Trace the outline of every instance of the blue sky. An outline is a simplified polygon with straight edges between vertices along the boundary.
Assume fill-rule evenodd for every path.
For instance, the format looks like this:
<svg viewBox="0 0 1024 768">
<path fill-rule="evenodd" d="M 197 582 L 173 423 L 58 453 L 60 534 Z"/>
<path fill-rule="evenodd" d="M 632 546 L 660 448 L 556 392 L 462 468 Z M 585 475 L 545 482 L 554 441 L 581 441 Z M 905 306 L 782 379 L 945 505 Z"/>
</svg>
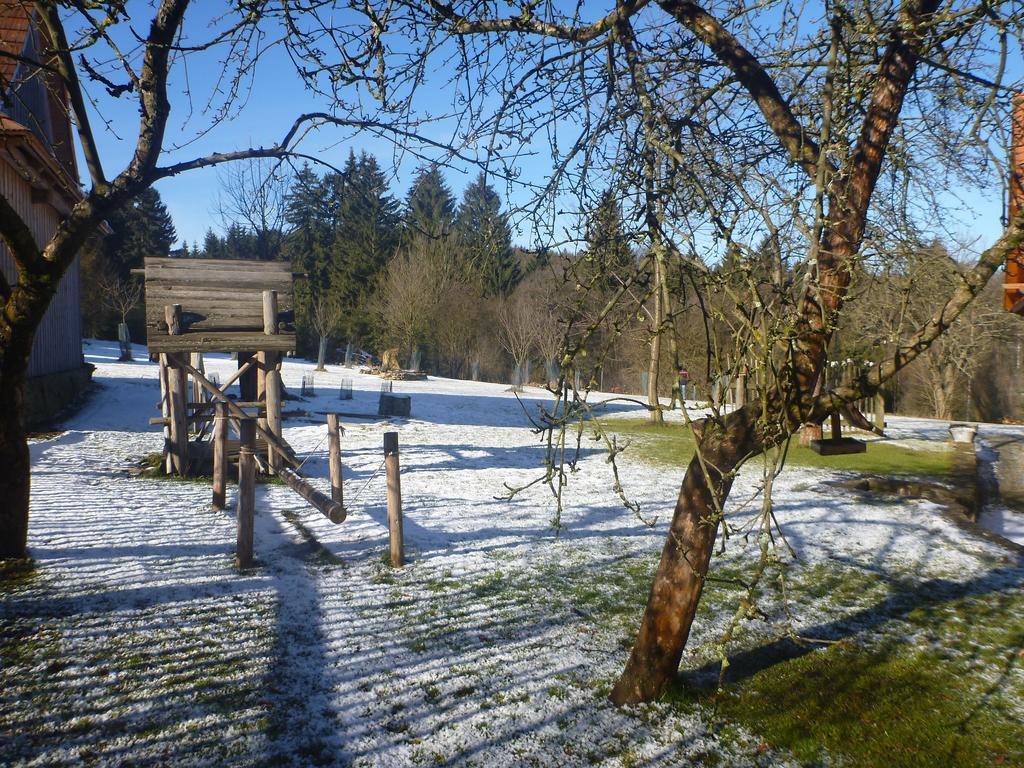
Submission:
<svg viewBox="0 0 1024 768">
<path fill-rule="evenodd" d="M 245 146 L 272 145 L 289 129 L 296 114 L 323 109 L 327 106 L 304 88 L 282 46 L 270 50 L 247 75 L 242 85 L 252 90 L 239 116 L 218 122 L 209 132 L 179 150 L 172 145 L 194 138 L 197 129 L 210 125 L 210 117 L 202 113 L 201 104 L 189 101 L 188 92 L 206 94 L 213 88 L 220 68 L 218 57 L 208 54 L 190 56 L 186 68 L 176 67 L 169 85 L 172 110 L 163 163 Z M 219 186 L 216 169 L 190 172 L 157 185 L 172 215 L 180 239 L 201 242 L 206 229 L 222 230 L 216 207 Z M 306 140 L 303 150 L 334 165 L 341 165 L 350 150 L 365 150 L 375 155 L 384 169 L 392 173 L 392 194 L 403 199 L 419 160 L 402 153 L 392 143 L 368 134 L 346 135 L 332 128 Z M 108 176 L 124 168 L 134 147 L 137 114 L 134 100 L 114 101 L 94 89 L 93 95 L 101 100 L 105 122 L 94 117 L 94 127 Z M 1001 190 L 995 186 L 989 194 L 973 190 L 962 192 L 966 208 L 959 212 L 952 206 L 953 231 L 966 236 L 976 235 L 979 247 L 992 243 L 1001 231 Z M 195 3 L 186 22 L 186 31 L 193 40 L 205 36 L 213 3 Z M 446 170 L 448 182 L 457 198 L 479 170 L 463 167 Z M 524 178 L 539 181 L 545 172 L 539 157 L 523 163 Z M 439 93 L 439 109 L 450 103 L 445 93 Z M 563 215 L 559 225 L 569 227 L 573 218 Z M 520 233 L 519 242 L 529 244 L 529 233 Z M 139 33 L 144 32 L 145 14 L 141 14 Z M 122 30 L 123 40 L 130 46 L 130 37 Z M 505 197 L 504 185 L 496 183 L 500 193 Z M 437 82 L 443 82 L 443 75 L 432 74 Z M 435 127 L 438 132 L 445 130 L 443 122 Z"/>
</svg>

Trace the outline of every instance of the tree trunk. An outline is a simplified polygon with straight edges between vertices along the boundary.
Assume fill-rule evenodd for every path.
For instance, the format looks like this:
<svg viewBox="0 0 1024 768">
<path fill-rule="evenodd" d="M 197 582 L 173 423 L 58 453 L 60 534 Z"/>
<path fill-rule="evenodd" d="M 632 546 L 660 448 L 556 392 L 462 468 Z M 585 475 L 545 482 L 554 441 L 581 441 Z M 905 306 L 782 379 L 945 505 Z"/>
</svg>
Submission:
<svg viewBox="0 0 1024 768">
<path fill-rule="evenodd" d="M 734 412 L 725 425 L 725 431 L 700 442 L 706 475 L 697 456 L 691 460 L 684 478 L 669 531 L 636 642 L 626 666 L 611 694 L 611 700 L 618 706 L 655 700 L 675 678 L 697 609 L 708 570 L 719 525 L 718 509 L 724 507 L 732 482 L 729 473 L 755 445 L 755 424 L 747 409 Z"/>
<path fill-rule="evenodd" d="M 315 371 L 325 371 L 325 360 L 327 345 L 327 337 L 321 335 L 319 341 L 317 364 Z"/>
<path fill-rule="evenodd" d="M 7 370 L 0 371 L 0 546 L 0 558 L 19 558 L 26 557 L 30 494 L 30 456 L 23 419 L 23 398 L 27 357 L 21 365 L 10 365 L 12 351 L 7 349 L 5 357 Z"/>
</svg>

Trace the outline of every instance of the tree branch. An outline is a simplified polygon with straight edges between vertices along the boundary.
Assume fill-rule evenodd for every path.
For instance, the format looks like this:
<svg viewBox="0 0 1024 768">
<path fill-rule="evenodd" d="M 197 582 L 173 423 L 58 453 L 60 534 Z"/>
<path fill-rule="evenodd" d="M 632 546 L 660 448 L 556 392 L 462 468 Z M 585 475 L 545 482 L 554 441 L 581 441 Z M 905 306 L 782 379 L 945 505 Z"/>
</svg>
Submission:
<svg viewBox="0 0 1024 768">
<path fill-rule="evenodd" d="M 5 196 L 0 195 L 0 235 L 7 246 L 18 270 L 32 269 L 39 266 L 39 256 L 40 250 L 30 229 Z"/>
<path fill-rule="evenodd" d="M 749 51 L 715 18 L 696 4 L 687 0 L 659 0 L 659 6 L 689 30 L 712 50 L 721 63 L 730 70 L 755 101 L 770 128 L 792 160 L 813 180 L 817 173 L 820 149 L 795 116 L 773 80 L 755 56 Z M 829 164 L 832 171 L 837 170 Z"/>
<path fill-rule="evenodd" d="M 466 35 L 484 33 L 512 33 L 537 34 L 573 42 L 588 42 L 609 32 L 617 22 L 628 18 L 649 4 L 650 0 L 627 0 L 617 5 L 616 9 L 592 24 L 580 26 L 573 26 L 551 23 L 535 18 L 530 7 L 525 8 L 519 16 L 497 19 L 471 20 L 455 12 L 451 5 L 433 0 L 428 0 L 428 5 L 443 19 L 451 23 L 450 32 L 456 35 Z"/>
<path fill-rule="evenodd" d="M 146 41 L 142 67 L 139 80 L 139 97 L 141 113 L 140 126 L 135 154 L 128 168 L 121 176 L 126 184 L 129 180 L 150 183 L 153 179 L 152 174 L 163 146 L 163 140 L 170 109 L 167 93 L 168 63 L 170 51 L 183 19 L 188 0 L 162 0 L 150 29 L 150 33 Z"/>
<path fill-rule="evenodd" d="M 874 393 L 883 384 L 929 349 L 932 343 L 944 333 L 967 308 L 1011 253 L 1024 246 L 1024 212 L 1018 214 L 994 245 L 984 251 L 972 269 L 961 275 L 961 282 L 942 306 L 903 343 L 899 345 L 890 358 L 863 375 L 851 385 L 837 388 L 821 395 L 815 402 L 812 409 L 816 417 L 820 417 L 851 402 Z"/>
<path fill-rule="evenodd" d="M 51 2 L 36 1 L 35 7 L 46 28 L 52 45 L 58 72 L 66 87 L 89 174 L 94 188 L 103 190 L 107 183 L 102 167 L 100 156 L 91 127 L 79 79 L 72 60 L 65 32 L 56 6 Z"/>
</svg>

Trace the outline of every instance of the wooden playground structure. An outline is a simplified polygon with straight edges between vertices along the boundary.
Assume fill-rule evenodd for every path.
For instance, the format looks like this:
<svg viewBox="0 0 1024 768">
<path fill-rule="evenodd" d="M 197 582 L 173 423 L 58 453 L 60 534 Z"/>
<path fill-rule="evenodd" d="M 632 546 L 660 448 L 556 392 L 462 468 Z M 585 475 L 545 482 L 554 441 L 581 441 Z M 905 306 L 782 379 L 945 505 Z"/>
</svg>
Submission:
<svg viewBox="0 0 1024 768">
<path fill-rule="evenodd" d="M 302 465 L 282 435 L 282 401 L 281 364 L 283 355 L 296 347 L 292 316 L 292 265 L 282 262 L 200 259 L 146 258 L 144 267 L 146 308 L 147 344 L 150 354 L 160 356 L 161 417 L 149 420 L 164 427 L 164 468 L 168 475 L 198 476 L 213 472 L 213 508 L 225 509 L 228 465 L 238 465 L 238 529 L 237 558 L 240 568 L 253 563 L 253 533 L 256 470 L 275 475 L 334 524 L 345 521 L 338 414 L 327 414 L 331 496 L 319 491 L 300 472 Z M 397 432 L 384 434 L 392 565 L 401 566 L 404 561 Z M 206 377 L 203 361 L 204 352 L 236 353 L 238 370 L 223 384 Z M 237 381 L 241 396 L 236 400 L 226 393 Z"/>
</svg>

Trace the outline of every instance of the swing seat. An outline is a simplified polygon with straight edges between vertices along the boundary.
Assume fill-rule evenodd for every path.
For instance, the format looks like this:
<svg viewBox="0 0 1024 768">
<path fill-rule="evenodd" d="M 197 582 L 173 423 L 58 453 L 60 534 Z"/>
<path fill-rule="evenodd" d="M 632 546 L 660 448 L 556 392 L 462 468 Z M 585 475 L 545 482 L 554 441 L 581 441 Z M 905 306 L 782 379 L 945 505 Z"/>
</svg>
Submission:
<svg viewBox="0 0 1024 768">
<path fill-rule="evenodd" d="M 809 447 L 814 451 L 820 455 L 838 455 L 862 453 L 866 452 L 866 443 L 858 439 L 846 437 L 834 438 L 815 440 L 811 441 Z"/>
</svg>

